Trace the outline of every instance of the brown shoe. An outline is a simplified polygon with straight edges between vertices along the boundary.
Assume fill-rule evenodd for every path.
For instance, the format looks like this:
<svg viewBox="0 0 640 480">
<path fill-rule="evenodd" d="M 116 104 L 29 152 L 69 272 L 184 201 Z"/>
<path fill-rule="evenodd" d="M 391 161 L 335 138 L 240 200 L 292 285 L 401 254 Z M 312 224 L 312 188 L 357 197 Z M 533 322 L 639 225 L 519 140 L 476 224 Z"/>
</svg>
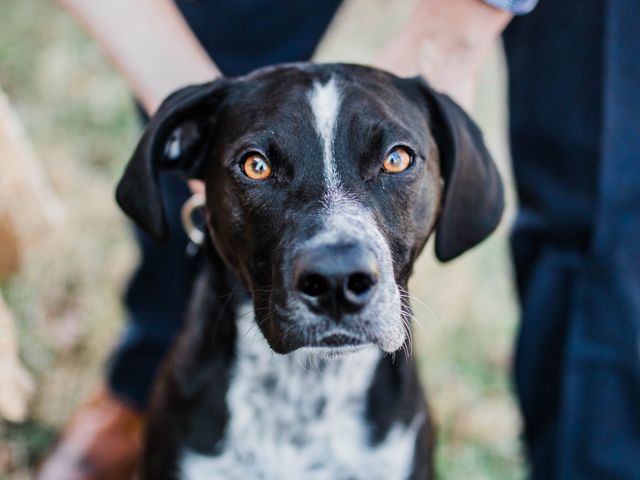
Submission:
<svg viewBox="0 0 640 480">
<path fill-rule="evenodd" d="M 107 391 L 102 391 L 89 402 L 81 407 L 73 416 L 57 445 L 44 461 L 36 477 L 37 480 L 126 480 L 132 477 L 136 467 L 141 447 L 143 424 L 143 415 L 122 402 Z"/>
</svg>

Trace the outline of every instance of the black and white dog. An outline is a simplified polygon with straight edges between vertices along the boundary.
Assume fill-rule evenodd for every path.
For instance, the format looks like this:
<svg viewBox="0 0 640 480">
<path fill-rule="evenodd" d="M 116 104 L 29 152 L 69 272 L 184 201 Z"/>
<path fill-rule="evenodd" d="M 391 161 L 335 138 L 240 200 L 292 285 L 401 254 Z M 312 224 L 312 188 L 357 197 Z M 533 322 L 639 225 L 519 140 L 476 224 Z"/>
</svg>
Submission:
<svg viewBox="0 0 640 480">
<path fill-rule="evenodd" d="M 181 89 L 168 98 L 150 122 L 117 188 L 117 198 L 122 208 L 156 239 L 168 235 L 156 171 L 172 167 L 206 183 L 207 265 L 197 284 L 183 334 L 161 372 L 150 415 L 142 471 L 143 479 L 190 479 L 380 480 L 432 478 L 433 431 L 413 359 L 409 355 L 411 309 L 405 289 L 415 260 L 431 233 L 436 229 L 435 254 L 444 261 L 454 258 L 485 238 L 498 224 L 503 208 L 502 185 L 477 127 L 459 107 L 418 78 L 403 79 L 375 69 L 353 65 L 291 64 L 261 69 L 249 75 Z"/>
</svg>

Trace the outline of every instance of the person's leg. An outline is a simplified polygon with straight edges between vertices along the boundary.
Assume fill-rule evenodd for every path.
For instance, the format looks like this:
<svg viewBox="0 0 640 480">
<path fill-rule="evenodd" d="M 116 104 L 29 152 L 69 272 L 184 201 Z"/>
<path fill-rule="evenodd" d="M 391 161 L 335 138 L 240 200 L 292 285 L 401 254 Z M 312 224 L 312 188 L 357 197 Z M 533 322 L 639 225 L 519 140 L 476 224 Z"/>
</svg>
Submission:
<svg viewBox="0 0 640 480">
<path fill-rule="evenodd" d="M 170 232 L 169 240 L 165 243 L 156 242 L 135 226 L 134 230 L 140 250 L 140 261 L 126 291 L 125 300 L 128 321 L 120 342 L 112 356 L 107 378 L 109 389 L 120 399 L 137 410 L 142 411 L 147 405 L 150 389 L 158 367 L 172 343 L 179 330 L 197 271 L 201 255 L 187 255 L 188 239 L 182 228 L 180 217 L 181 206 L 189 198 L 190 193 L 183 178 L 172 172 L 164 172 L 159 175 Z"/>
<path fill-rule="evenodd" d="M 568 0 L 542 0 L 531 14 L 514 20 L 505 33 L 505 46 L 509 70 L 510 130 L 513 167 L 519 199 L 519 209 L 512 235 L 512 248 L 522 311 L 522 318 L 515 358 L 515 374 L 516 388 L 524 420 L 525 438 L 534 478 L 553 480 L 558 446 L 560 395 L 572 297 L 581 266 L 591 241 L 599 151 L 602 82 L 601 69 L 603 22 L 602 1 L 595 0 L 577 8 Z"/>
<path fill-rule="evenodd" d="M 601 151 L 594 233 L 590 251 L 578 287 L 566 355 L 566 380 L 563 385 L 563 401 L 561 413 L 563 424 L 560 439 L 558 478 L 587 480 L 596 479 L 640 479 L 640 93 L 640 2 L 624 0 L 608 0 L 604 11 L 605 27 L 604 53 L 602 58 L 604 70 Z"/>
<path fill-rule="evenodd" d="M 640 245 L 640 136 L 632 127 L 640 123 L 640 105 L 633 91 L 640 82 L 639 57 L 640 33 L 615 22 L 640 20 L 638 4 L 601 0 L 577 4 L 568 0 L 543 0 L 532 15 L 515 20 L 504 35 L 510 74 L 511 139 L 516 180 L 521 206 L 511 238 L 523 315 L 517 347 L 515 370 L 516 387 L 525 422 L 525 435 L 533 479 L 640 478 L 640 422 L 636 405 L 640 405 L 640 253 L 636 245 Z"/>
</svg>

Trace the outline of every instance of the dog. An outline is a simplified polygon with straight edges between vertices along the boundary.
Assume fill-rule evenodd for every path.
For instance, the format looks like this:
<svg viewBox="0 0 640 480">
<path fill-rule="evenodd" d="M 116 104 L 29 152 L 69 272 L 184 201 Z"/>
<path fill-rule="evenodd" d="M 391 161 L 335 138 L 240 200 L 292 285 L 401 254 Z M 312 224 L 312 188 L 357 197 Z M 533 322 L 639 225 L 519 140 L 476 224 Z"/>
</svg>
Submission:
<svg viewBox="0 0 640 480">
<path fill-rule="evenodd" d="M 145 479 L 296 479 L 317 480 L 432 479 L 433 428 L 413 357 L 409 356 L 411 308 L 406 289 L 414 262 L 435 230 L 435 254 L 442 262 L 455 258 L 488 236 L 499 223 L 504 206 L 502 182 L 477 126 L 450 98 L 435 91 L 421 78 L 400 78 L 380 70 L 358 65 L 297 63 L 263 68 L 240 78 L 225 78 L 179 90 L 168 97 L 150 121 L 118 185 L 115 197 L 123 210 L 155 239 L 167 238 L 168 229 L 158 183 L 158 171 L 174 169 L 206 186 L 206 263 L 197 282 L 183 332 L 159 375 L 150 411 L 141 476 Z"/>
</svg>

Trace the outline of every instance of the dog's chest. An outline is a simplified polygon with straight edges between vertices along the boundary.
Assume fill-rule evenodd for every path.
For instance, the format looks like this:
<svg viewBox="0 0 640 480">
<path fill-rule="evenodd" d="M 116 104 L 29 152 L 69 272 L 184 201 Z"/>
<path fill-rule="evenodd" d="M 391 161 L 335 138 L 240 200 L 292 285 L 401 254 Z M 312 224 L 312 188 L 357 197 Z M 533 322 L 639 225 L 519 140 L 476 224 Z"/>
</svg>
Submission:
<svg viewBox="0 0 640 480">
<path fill-rule="evenodd" d="M 241 319 L 238 330 L 237 358 L 226 399 L 230 415 L 219 453 L 215 456 L 206 456 L 190 450 L 183 451 L 180 467 L 181 478 L 185 480 L 248 479 L 282 480 L 303 478 L 311 480 L 404 479 L 410 474 L 416 436 L 419 425 L 417 421 L 408 427 L 397 424 L 382 442 L 372 445 L 369 440 L 369 430 L 365 415 L 366 395 L 381 355 L 376 348 L 369 348 L 339 359 L 323 359 L 312 353 L 298 352 L 283 357 L 272 353 L 250 316 L 245 314 Z"/>
</svg>

